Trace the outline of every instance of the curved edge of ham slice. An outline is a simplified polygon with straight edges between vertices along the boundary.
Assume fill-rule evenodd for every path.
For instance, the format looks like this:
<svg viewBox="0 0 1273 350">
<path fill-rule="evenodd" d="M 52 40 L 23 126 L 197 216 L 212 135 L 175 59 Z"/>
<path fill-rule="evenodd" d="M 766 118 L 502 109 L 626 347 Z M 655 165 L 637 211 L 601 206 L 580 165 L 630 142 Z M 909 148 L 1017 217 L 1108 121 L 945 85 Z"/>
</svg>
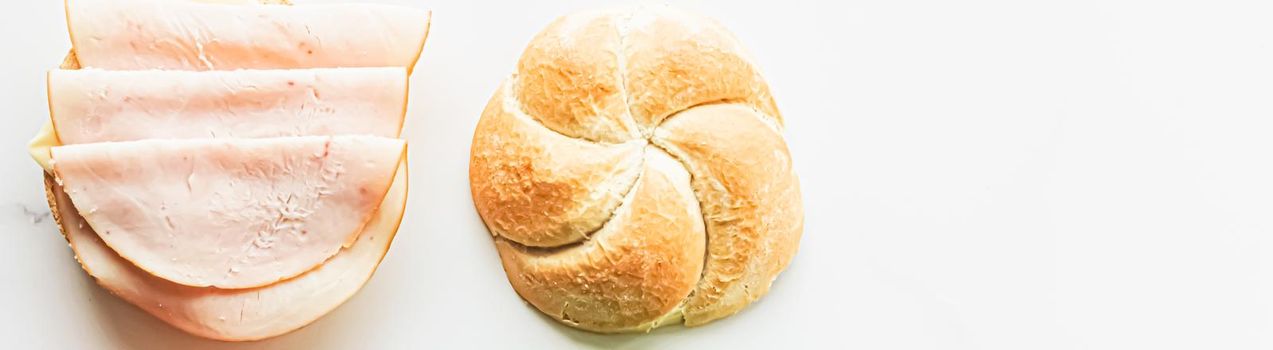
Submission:
<svg viewBox="0 0 1273 350">
<path fill-rule="evenodd" d="M 118 255 L 153 275 L 181 285 L 235 289 L 259 287 L 297 276 L 318 266 L 354 242 L 387 193 L 405 151 L 403 140 L 368 136 L 309 136 L 256 139 L 151 140 L 59 146 L 52 149 L 54 173 L 86 221 Z"/>
<path fill-rule="evenodd" d="M 47 76 L 48 102 L 52 121 L 62 144 L 74 144 L 159 138 L 217 138 L 230 137 L 255 138 L 306 135 L 329 135 L 344 134 L 398 137 L 404 121 L 407 104 L 408 76 L 402 67 L 367 67 L 265 70 L 199 71 L 146 70 L 138 71 L 109 71 L 97 69 L 50 70 Z"/>
<path fill-rule="evenodd" d="M 419 58 L 430 27 L 431 11 L 410 7 L 381 4 L 305 4 L 292 6 L 149 0 L 65 0 L 67 27 L 73 47 L 83 67 L 119 70 L 153 69 L 208 70 L 395 66 L 411 70 Z"/>
<path fill-rule="evenodd" d="M 227 290 L 184 286 L 153 276 L 122 258 L 107 246 L 77 212 L 71 200 L 49 174 L 45 173 L 45 184 L 50 194 L 49 203 L 57 221 L 83 269 L 108 291 L 178 329 L 202 337 L 227 341 L 251 341 L 282 335 L 308 325 L 347 301 L 369 281 L 389 249 L 403 216 L 409 184 L 405 158 L 398 170 L 393 184 L 376 214 L 368 223 L 354 245 L 342 251 L 324 264 L 297 277 L 256 289 Z"/>
</svg>

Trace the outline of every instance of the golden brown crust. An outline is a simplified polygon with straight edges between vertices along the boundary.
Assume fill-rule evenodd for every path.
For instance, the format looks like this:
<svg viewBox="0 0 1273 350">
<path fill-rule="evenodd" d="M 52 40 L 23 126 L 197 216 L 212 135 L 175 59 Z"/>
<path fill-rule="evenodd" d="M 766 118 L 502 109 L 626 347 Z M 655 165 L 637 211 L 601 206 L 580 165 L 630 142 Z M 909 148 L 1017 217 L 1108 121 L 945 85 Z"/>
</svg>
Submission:
<svg viewBox="0 0 1273 350">
<path fill-rule="evenodd" d="M 485 110 L 475 132 L 469 176 L 477 209 L 491 231 L 512 287 L 528 302 L 551 317 L 576 327 L 597 332 L 643 331 L 677 318 L 692 326 L 733 314 L 766 293 L 772 280 L 788 265 L 798 245 L 803 219 L 799 188 L 781 132 L 781 119 L 766 84 L 732 35 L 712 20 L 668 9 L 574 13 L 552 23 L 529 44 L 515 73 Z M 631 162 L 637 148 L 645 155 Z M 630 192 L 615 192 L 631 182 Z M 634 138 L 630 124 L 641 131 Z M 600 228 L 589 238 L 588 228 Z"/>
<path fill-rule="evenodd" d="M 646 128 L 654 128 L 670 115 L 699 104 L 722 101 L 736 101 L 750 105 L 777 119 L 779 114 L 769 92 L 769 88 L 732 34 L 713 20 L 669 9 L 648 9 L 635 12 L 624 37 L 627 70 L 626 77 L 633 117 Z"/>
<path fill-rule="evenodd" d="M 46 200 L 55 223 L 65 238 L 66 234 L 65 228 L 63 227 L 61 213 L 58 209 L 58 207 L 54 190 L 54 186 L 58 186 L 54 178 L 48 172 L 43 172 L 44 185 Z M 59 66 L 60 69 L 80 69 L 79 63 L 74 51 L 70 50 L 64 58 L 63 62 Z"/>
<path fill-rule="evenodd" d="M 63 226 L 61 212 L 59 211 L 54 190 L 54 186 L 57 186 L 52 176 L 47 173 L 43 173 L 44 190 L 46 197 L 46 201 L 50 209 L 52 218 L 62 234 L 65 238 L 65 230 Z"/>
<path fill-rule="evenodd" d="M 622 78 L 618 73 L 620 49 L 614 14 L 599 12 L 584 12 L 572 16 L 560 18 L 535 37 L 525 51 L 518 65 L 518 74 L 514 81 L 514 89 L 527 113 L 548 128 L 569 136 L 611 143 L 617 143 L 639 138 L 640 134 L 628 115 L 623 93 Z"/>
<path fill-rule="evenodd" d="M 620 144 L 601 144 L 563 136 L 546 129 L 520 113 L 514 105 L 515 101 L 505 87 L 491 99 L 477 128 L 485 131 L 475 135 L 472 147 L 470 170 L 472 195 L 479 212 L 494 234 L 525 245 L 539 247 L 552 247 L 577 242 L 602 226 L 635 182 L 640 169 L 642 140 Z"/>
<path fill-rule="evenodd" d="M 693 186 L 699 199 L 710 236 L 705 273 L 695 292 L 686 305 L 685 322 L 689 325 L 697 325 L 732 314 L 767 292 L 772 281 L 787 265 L 794 253 L 802 231 L 803 217 L 798 183 L 791 165 L 790 155 L 782 136 L 765 123 L 761 114 L 747 106 L 735 104 L 710 104 L 686 110 L 669 119 L 655 132 L 652 142 L 680 159 L 694 175 Z"/>
<path fill-rule="evenodd" d="M 647 330 L 657 325 L 655 321 L 680 306 L 693 289 L 701 273 L 706 236 L 686 170 L 665 153 L 656 150 L 646 153 L 647 159 L 640 180 L 613 218 L 590 240 L 582 244 L 560 249 L 530 249 L 499 239 L 496 244 L 515 290 L 534 306 L 557 319 L 576 327 L 601 332 Z"/>
</svg>

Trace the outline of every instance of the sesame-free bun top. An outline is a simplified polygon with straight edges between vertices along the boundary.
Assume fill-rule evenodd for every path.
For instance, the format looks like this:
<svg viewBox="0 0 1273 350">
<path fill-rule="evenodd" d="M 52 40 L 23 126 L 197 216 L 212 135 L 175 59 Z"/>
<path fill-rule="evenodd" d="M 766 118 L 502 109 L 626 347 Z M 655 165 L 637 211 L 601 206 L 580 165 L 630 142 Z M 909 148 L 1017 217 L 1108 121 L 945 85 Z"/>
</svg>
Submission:
<svg viewBox="0 0 1273 350">
<path fill-rule="evenodd" d="M 520 296 L 549 316 L 574 327 L 597 332 L 646 331 L 663 324 L 683 322 L 691 327 L 729 316 L 764 295 L 795 254 L 804 223 L 800 190 L 782 131 L 782 118 L 764 80 L 735 37 L 714 20 L 669 8 L 643 8 L 578 12 L 556 19 L 530 42 L 513 73 L 494 94 L 478 122 L 471 150 L 470 179 L 475 206 L 493 236 L 510 283 Z"/>
</svg>

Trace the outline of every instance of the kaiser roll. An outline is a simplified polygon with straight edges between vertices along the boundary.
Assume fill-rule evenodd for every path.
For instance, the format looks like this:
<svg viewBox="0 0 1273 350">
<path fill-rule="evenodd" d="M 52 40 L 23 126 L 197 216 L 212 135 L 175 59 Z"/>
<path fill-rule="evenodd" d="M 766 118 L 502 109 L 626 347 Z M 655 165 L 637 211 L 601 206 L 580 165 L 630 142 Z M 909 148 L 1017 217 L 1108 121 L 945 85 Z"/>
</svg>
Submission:
<svg viewBox="0 0 1273 350">
<path fill-rule="evenodd" d="M 766 83 L 735 37 L 714 20 L 668 8 L 641 8 L 573 13 L 556 20 L 534 38 L 523 53 L 515 73 L 507 79 L 486 106 L 475 132 L 471 150 L 470 181 L 475 207 L 492 234 L 509 281 L 519 295 L 548 316 L 574 327 L 597 332 L 645 331 L 666 323 L 699 325 L 733 314 L 764 295 L 795 254 L 803 227 L 802 197 L 782 130 L 782 119 Z"/>
</svg>

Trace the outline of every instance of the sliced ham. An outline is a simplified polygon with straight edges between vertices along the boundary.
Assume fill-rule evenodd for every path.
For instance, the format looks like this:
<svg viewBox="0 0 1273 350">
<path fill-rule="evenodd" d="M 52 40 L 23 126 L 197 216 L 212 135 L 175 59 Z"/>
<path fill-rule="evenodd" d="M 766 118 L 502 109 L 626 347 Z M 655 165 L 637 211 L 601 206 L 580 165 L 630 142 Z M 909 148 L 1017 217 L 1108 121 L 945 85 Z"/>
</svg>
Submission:
<svg viewBox="0 0 1273 350">
<path fill-rule="evenodd" d="M 402 140 L 369 136 L 309 136 L 256 139 L 151 140 L 59 146 L 51 149 L 54 172 L 84 219 L 118 255 L 153 275 L 175 283 L 189 286 L 231 289 L 259 287 L 297 276 L 319 265 L 352 243 L 386 194 L 406 147 Z"/>
<path fill-rule="evenodd" d="M 77 212 L 60 186 L 51 185 L 55 214 L 82 267 L 105 289 L 171 325 L 193 334 L 214 339 L 235 341 L 260 339 L 275 336 L 300 328 L 327 313 L 354 295 L 371 277 L 377 266 L 389 248 L 402 217 L 407 191 L 407 166 L 400 166 L 394 182 L 376 214 L 367 224 L 354 245 L 338 254 L 322 265 L 299 276 L 261 288 L 232 290 L 200 288 L 181 285 L 150 275 L 119 256 L 107 246 Z"/>
<path fill-rule="evenodd" d="M 397 138 L 404 118 L 407 98 L 407 73 L 402 67 L 372 68 L 209 71 L 109 71 L 94 69 L 50 71 L 48 77 L 49 103 L 53 122 L 62 144 L 139 140 L 153 138 L 265 137 L 311 135 L 362 134 Z"/>
<path fill-rule="evenodd" d="M 411 69 L 420 54 L 429 27 L 430 11 L 407 7 L 375 4 L 311 4 L 291 6 L 226 4 L 152 0 L 67 0 L 66 7 L 69 31 L 75 52 L 82 67 L 122 70 L 153 69 L 206 70 L 393 66 Z"/>
</svg>

